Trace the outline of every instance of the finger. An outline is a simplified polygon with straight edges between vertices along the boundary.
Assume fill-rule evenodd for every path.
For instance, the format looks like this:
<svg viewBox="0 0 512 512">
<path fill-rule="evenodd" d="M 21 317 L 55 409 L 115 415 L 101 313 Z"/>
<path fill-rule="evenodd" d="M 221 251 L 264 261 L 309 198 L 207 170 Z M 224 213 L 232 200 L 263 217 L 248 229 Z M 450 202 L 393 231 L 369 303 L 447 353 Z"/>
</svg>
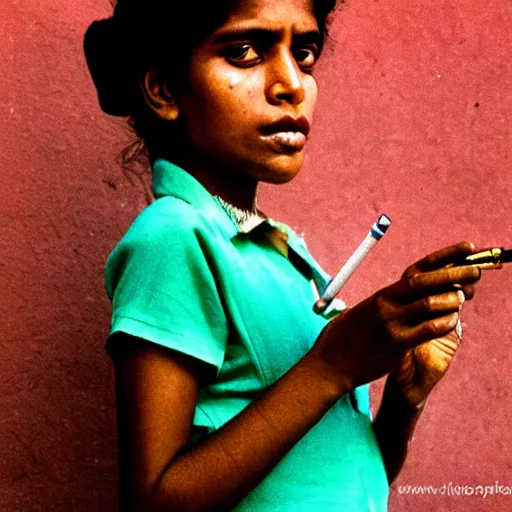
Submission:
<svg viewBox="0 0 512 512">
<path fill-rule="evenodd" d="M 315 303 L 313 307 L 313 310 L 318 314 L 322 313 L 326 308 L 327 307 L 327 303 L 324 299 L 320 298 Z"/>
<path fill-rule="evenodd" d="M 404 302 L 411 302 L 421 297 L 445 292 L 456 287 L 463 288 L 467 285 L 472 285 L 480 279 L 481 271 L 478 267 L 458 267 L 444 268 L 436 271 L 420 273 L 408 278 L 403 278 L 388 289 L 391 296 L 397 300 Z"/>
<path fill-rule="evenodd" d="M 400 344 L 410 348 L 446 335 L 455 329 L 459 318 L 458 312 L 454 312 L 447 315 L 431 319 L 414 326 L 402 326 L 394 331 L 394 339 Z"/>
<path fill-rule="evenodd" d="M 461 288 L 461 289 L 463 292 L 466 300 L 470 300 L 474 297 L 476 288 L 475 285 L 471 284 L 470 285 L 466 285 Z"/>
<path fill-rule="evenodd" d="M 441 351 L 447 355 L 453 357 L 455 354 L 459 345 L 460 345 L 460 340 L 454 330 L 443 336 L 436 338 L 430 342 L 434 345 Z"/>
<path fill-rule="evenodd" d="M 455 333 L 457 337 L 457 345 L 459 345 L 462 339 L 462 333 L 463 335 L 462 328 L 462 324 L 459 316 L 459 320 L 457 322 L 455 329 Z"/>
<path fill-rule="evenodd" d="M 449 347 L 452 351 L 456 351 L 457 347 L 459 346 L 460 342 L 461 341 L 456 332 L 456 328 L 454 330 L 443 336 L 439 341 L 443 346 Z"/>
<path fill-rule="evenodd" d="M 431 295 L 418 300 L 401 308 L 402 318 L 405 325 L 412 326 L 439 316 L 444 316 L 448 314 L 458 312 L 465 299 L 464 293 L 460 290 L 436 295 Z"/>
<path fill-rule="evenodd" d="M 475 247 L 471 242 L 465 241 L 434 252 L 419 260 L 409 267 L 406 271 L 408 274 L 438 269 L 450 264 L 454 263 L 464 257 L 474 252 Z"/>
</svg>

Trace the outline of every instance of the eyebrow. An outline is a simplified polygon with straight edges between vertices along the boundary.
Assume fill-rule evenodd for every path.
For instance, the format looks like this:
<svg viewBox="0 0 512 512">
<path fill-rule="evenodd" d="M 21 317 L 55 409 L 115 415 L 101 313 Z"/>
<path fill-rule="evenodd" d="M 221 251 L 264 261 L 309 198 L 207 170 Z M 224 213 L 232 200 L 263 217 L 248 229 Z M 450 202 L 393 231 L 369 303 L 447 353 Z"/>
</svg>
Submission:
<svg viewBox="0 0 512 512">
<path fill-rule="evenodd" d="M 213 41 L 214 44 L 220 44 L 233 42 L 243 40 L 255 40 L 260 41 L 266 44 L 276 44 L 281 38 L 281 31 L 262 28 L 241 28 L 239 29 L 232 29 L 214 36 Z M 321 39 L 320 32 L 317 30 L 311 30 L 311 31 L 295 33 L 293 36 L 294 44 L 314 43 L 321 44 Z"/>
</svg>

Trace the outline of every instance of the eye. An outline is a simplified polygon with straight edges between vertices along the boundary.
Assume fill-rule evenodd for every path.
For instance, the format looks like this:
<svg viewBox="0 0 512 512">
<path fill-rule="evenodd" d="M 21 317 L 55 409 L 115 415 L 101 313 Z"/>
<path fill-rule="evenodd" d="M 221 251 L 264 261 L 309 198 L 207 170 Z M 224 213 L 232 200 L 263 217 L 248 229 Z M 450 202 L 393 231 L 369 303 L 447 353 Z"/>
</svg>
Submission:
<svg viewBox="0 0 512 512">
<path fill-rule="evenodd" d="M 306 47 L 297 49 L 294 53 L 294 56 L 300 66 L 306 70 L 311 70 L 316 62 L 317 58 L 318 51 L 316 47 L 312 46 L 310 47 Z"/>
<path fill-rule="evenodd" d="M 239 45 L 228 48 L 225 52 L 225 58 L 231 63 L 237 66 L 244 67 L 248 67 L 253 65 L 257 63 L 261 60 L 261 57 L 256 50 L 253 45 L 247 44 L 242 44 L 244 45 Z"/>
</svg>

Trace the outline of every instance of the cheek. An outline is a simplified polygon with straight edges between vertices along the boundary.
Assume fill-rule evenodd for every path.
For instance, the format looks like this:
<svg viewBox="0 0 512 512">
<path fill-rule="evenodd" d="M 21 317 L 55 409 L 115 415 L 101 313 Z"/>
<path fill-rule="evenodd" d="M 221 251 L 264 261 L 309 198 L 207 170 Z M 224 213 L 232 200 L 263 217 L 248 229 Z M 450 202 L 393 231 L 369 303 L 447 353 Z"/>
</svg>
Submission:
<svg viewBox="0 0 512 512">
<path fill-rule="evenodd" d="M 232 90 L 236 87 L 238 86 L 241 81 L 242 78 L 237 74 L 232 74 L 232 75 L 229 79 L 229 89 Z"/>
<path fill-rule="evenodd" d="M 318 88 L 316 80 L 313 76 L 308 76 L 304 84 L 306 93 L 307 102 L 312 112 L 314 109 L 316 104 L 318 93 Z"/>
<path fill-rule="evenodd" d="M 236 69 L 227 69 L 225 70 L 215 70 L 207 79 L 207 86 L 203 98 L 203 109 L 216 111 L 226 117 L 233 117 L 244 115 L 245 111 L 252 105 L 257 96 L 257 82 L 252 75 L 242 72 Z"/>
<path fill-rule="evenodd" d="M 220 82 L 220 87 L 219 89 L 225 97 L 225 104 L 235 104 L 243 107 L 245 103 L 251 102 L 258 95 L 258 77 L 254 74 L 242 73 L 237 70 L 232 70 L 234 71 L 224 73 Z"/>
<path fill-rule="evenodd" d="M 239 125 L 253 118 L 261 100 L 262 93 L 258 85 L 258 78 L 251 75 L 235 73 L 226 73 L 218 83 L 218 87 L 211 91 L 209 98 L 210 104 L 207 108 L 213 108 L 219 116 L 218 122 L 221 118 L 226 122 Z"/>
</svg>

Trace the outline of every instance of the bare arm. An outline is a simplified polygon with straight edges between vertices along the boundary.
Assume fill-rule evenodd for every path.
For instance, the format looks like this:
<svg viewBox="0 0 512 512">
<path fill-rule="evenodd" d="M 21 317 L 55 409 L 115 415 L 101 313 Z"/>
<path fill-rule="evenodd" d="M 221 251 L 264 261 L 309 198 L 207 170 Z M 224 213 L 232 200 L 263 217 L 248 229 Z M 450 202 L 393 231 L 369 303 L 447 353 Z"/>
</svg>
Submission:
<svg viewBox="0 0 512 512">
<path fill-rule="evenodd" d="M 415 427 L 423 409 L 423 405 L 415 406 L 405 401 L 393 386 L 390 386 L 388 382 L 385 388 L 381 405 L 377 416 L 373 424 L 374 431 L 379 444 L 387 474 L 389 485 L 393 482 L 398 475 L 405 461 Z"/>
<path fill-rule="evenodd" d="M 362 384 L 384 376 L 393 370 L 411 348 L 452 331 L 458 318 L 451 304 L 452 298 L 434 313 L 424 307 L 424 299 L 458 283 L 468 284 L 478 281 L 479 275 L 474 269 L 461 267 L 456 269 L 446 269 L 417 276 L 407 276 L 331 321 L 324 330 L 311 351 L 278 381 L 231 421 L 192 449 L 184 450 L 189 440 L 193 414 L 206 366 L 188 357 L 169 350 L 157 349 L 144 342 L 119 359 L 116 368 L 118 407 L 120 486 L 121 512 L 144 510 L 149 512 L 169 510 L 180 511 L 227 510 L 233 507 L 259 483 L 291 448 L 314 426 L 341 395 Z M 456 257 L 471 250 L 468 245 L 461 245 L 451 256 Z"/>
<path fill-rule="evenodd" d="M 116 378 L 118 403 L 120 512 L 136 511 L 163 511 L 229 510 L 258 484 L 284 455 L 315 425 L 343 392 L 341 387 L 322 377 L 322 372 L 306 359 L 293 368 L 244 411 L 198 446 L 179 455 L 179 451 L 189 442 L 190 429 L 200 384 L 199 375 L 201 368 L 193 359 L 171 351 L 153 348 L 141 342 L 138 347 L 118 362 L 116 369 Z"/>
<path fill-rule="evenodd" d="M 389 483 L 393 482 L 398 475 L 405 461 L 415 427 L 429 395 L 446 373 L 460 345 L 459 335 L 453 330 L 445 335 L 428 341 L 406 351 L 387 379 L 381 406 L 373 426 L 381 451 L 385 465 Z M 463 301 L 473 299 L 475 287 L 471 282 L 465 285 L 424 299 L 424 309 L 434 314 L 439 310 L 459 312 Z M 448 264 L 457 250 L 455 246 L 434 253 L 410 266 L 404 273 L 405 277 L 415 276 L 422 272 L 434 271 Z"/>
</svg>

